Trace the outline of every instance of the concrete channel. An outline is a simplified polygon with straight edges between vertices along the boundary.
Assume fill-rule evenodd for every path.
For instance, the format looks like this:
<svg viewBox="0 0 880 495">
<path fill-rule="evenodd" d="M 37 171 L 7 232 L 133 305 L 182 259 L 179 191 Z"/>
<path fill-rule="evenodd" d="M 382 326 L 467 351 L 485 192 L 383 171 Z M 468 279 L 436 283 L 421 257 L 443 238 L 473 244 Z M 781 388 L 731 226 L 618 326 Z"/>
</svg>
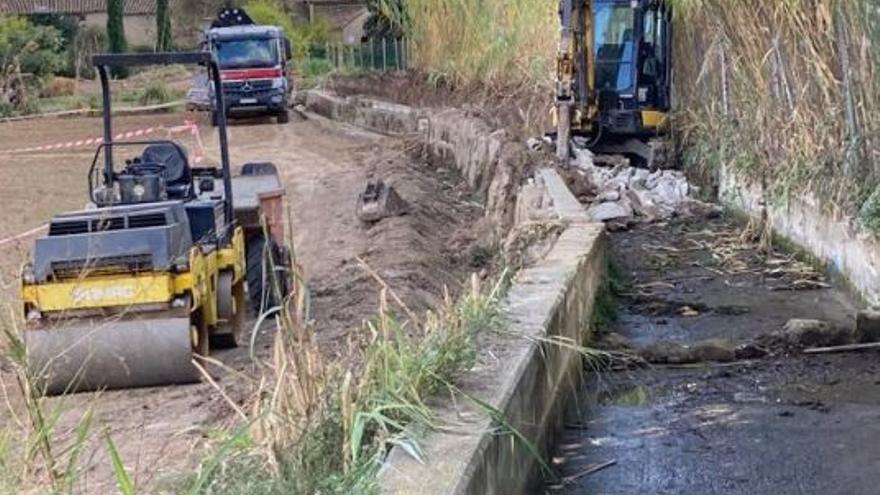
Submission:
<svg viewBox="0 0 880 495">
<path fill-rule="evenodd" d="M 551 218 L 565 226 L 543 259 L 519 272 L 503 304 L 508 325 L 504 334 L 482 336 L 480 363 L 457 384 L 462 392 L 456 401 L 443 400 L 435 409 L 439 422 L 447 427 L 428 433 L 421 445 L 423 463 L 401 447 L 393 449 L 380 476 L 382 491 L 389 494 L 511 494 L 536 492 L 542 485 L 541 464 L 561 427 L 565 411 L 566 398 L 576 391 L 582 375 L 582 359 L 577 347 L 583 345 L 591 320 L 594 300 L 604 274 L 606 239 L 603 224 L 593 223 L 560 176 L 553 169 L 540 169 L 531 183 L 520 189 L 517 172 L 524 164 L 525 146 L 505 140 L 505 133 L 457 110 L 427 111 L 361 98 L 343 98 L 314 91 L 306 95 L 306 109 L 317 114 L 380 132 L 421 135 L 431 159 L 454 165 L 471 188 L 484 194 L 487 216 L 504 232 L 533 216 Z"/>
<path fill-rule="evenodd" d="M 580 392 L 581 403 L 571 405 L 552 459 L 560 478 L 548 481 L 548 492 L 564 494 L 701 493 L 740 494 L 781 494 L 874 493 L 880 474 L 865 468 L 878 460 L 880 428 L 874 420 L 880 399 L 876 353 L 804 355 L 801 348 L 854 341 L 854 316 L 859 303 L 842 287 L 796 289 L 803 279 L 823 276 L 785 257 L 767 266 L 765 258 L 751 251 L 733 251 L 741 225 L 728 217 L 709 221 L 671 223 L 662 227 L 643 226 L 610 235 L 609 250 L 618 275 L 626 278 L 616 321 L 606 324 L 598 336 L 599 345 L 638 355 L 649 363 L 624 364 L 591 376 Z M 607 468 L 592 472 L 591 468 L 610 464 Z M 787 261 L 784 274 L 777 266 Z M 797 333 L 810 326 L 813 333 Z"/>
<path fill-rule="evenodd" d="M 789 253 L 778 252 L 768 257 L 738 247 L 742 224 L 727 216 L 645 225 L 608 235 L 601 224 L 594 224 L 554 170 L 541 169 L 525 187 L 509 161 L 523 158 L 509 150 L 503 133 L 456 111 L 433 112 L 359 98 L 344 98 L 311 91 L 306 97 L 308 110 L 380 132 L 421 135 L 429 152 L 455 165 L 473 189 L 484 192 L 488 215 L 506 230 L 519 223 L 530 209 L 546 209 L 566 227 L 545 258 L 519 273 L 505 303 L 509 326 L 507 334 L 480 342 L 485 356 L 460 385 L 467 399 L 441 402 L 436 411 L 444 428 L 425 434 L 420 461 L 401 448 L 393 449 L 380 478 L 384 494 L 511 494 L 524 493 L 607 494 L 714 493 L 728 494 L 875 493 L 880 474 L 870 467 L 880 463 L 880 425 L 876 420 L 880 398 L 877 353 L 804 355 L 803 346 L 859 341 L 854 317 L 864 300 Z M 594 373 L 596 364 L 572 349 L 586 341 L 598 289 L 606 275 L 607 253 L 622 287 L 617 320 L 606 323 L 595 338 L 613 356 L 611 367 Z M 871 301 L 874 281 L 845 246 L 822 251 L 812 239 L 827 231 L 801 224 L 781 223 L 782 231 L 851 281 Z M 741 199 L 727 205 L 754 214 L 749 202 Z M 877 248 L 863 238 L 857 249 Z M 542 468 L 541 459 L 549 459 L 550 472 Z"/>
</svg>

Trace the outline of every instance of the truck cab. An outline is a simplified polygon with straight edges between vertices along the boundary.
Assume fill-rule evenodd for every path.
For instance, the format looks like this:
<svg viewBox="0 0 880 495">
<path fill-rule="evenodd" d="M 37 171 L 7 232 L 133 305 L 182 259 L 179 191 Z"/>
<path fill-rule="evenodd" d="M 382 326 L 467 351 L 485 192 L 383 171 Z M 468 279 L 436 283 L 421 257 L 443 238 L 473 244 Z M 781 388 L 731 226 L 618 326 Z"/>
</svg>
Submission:
<svg viewBox="0 0 880 495">
<path fill-rule="evenodd" d="M 206 34 L 206 48 L 216 56 L 220 67 L 226 114 L 231 117 L 247 115 L 274 115 L 279 123 L 289 122 L 288 101 L 293 89 L 289 68 L 292 57 L 290 42 L 280 27 L 255 24 L 242 9 L 227 9 L 222 12 Z M 216 123 L 217 110 L 212 108 L 212 123 Z"/>
</svg>

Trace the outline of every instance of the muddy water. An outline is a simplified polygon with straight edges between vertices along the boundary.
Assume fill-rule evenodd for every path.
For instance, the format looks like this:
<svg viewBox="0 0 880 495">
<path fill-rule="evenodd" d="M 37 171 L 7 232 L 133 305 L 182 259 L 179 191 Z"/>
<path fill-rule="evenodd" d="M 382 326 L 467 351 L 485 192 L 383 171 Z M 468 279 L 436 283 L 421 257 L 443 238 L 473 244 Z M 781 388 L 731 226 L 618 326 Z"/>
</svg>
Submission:
<svg viewBox="0 0 880 495">
<path fill-rule="evenodd" d="M 547 493 L 569 494 L 880 494 L 880 353 L 868 352 L 859 354 L 803 356 L 799 353 L 725 364 L 682 366 L 655 366 L 594 374 L 576 397 L 552 458 L 562 481 L 548 484 Z M 627 279 L 618 321 L 605 329 L 626 336 L 635 348 L 665 340 L 688 343 L 721 336 L 736 342 L 779 329 L 790 318 L 820 318 L 837 325 L 851 325 L 856 304 L 844 291 L 836 288 L 797 290 L 806 278 L 825 284 L 780 253 L 769 262 L 738 244 L 737 227 L 722 219 L 710 222 L 643 227 L 612 235 L 612 255 Z M 590 468 L 614 461 L 613 465 L 592 473 Z"/>
</svg>

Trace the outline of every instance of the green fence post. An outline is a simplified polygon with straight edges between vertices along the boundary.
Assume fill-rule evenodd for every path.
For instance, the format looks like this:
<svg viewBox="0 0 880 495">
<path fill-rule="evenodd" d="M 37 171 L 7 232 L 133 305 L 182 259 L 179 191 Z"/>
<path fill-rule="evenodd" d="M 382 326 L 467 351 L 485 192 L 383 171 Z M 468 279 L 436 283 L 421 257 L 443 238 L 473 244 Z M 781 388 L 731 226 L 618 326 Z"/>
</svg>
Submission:
<svg viewBox="0 0 880 495">
<path fill-rule="evenodd" d="M 400 39 L 398 38 L 394 38 L 395 61 L 395 68 L 398 72 L 400 69 Z"/>
<path fill-rule="evenodd" d="M 387 71 L 387 38 L 383 36 L 382 41 L 382 71 L 385 72 Z"/>
<path fill-rule="evenodd" d="M 406 70 L 408 68 L 409 58 L 409 52 L 408 50 L 409 46 L 409 42 L 405 37 L 402 41 L 402 52 L 403 66 L 403 70 Z"/>
</svg>

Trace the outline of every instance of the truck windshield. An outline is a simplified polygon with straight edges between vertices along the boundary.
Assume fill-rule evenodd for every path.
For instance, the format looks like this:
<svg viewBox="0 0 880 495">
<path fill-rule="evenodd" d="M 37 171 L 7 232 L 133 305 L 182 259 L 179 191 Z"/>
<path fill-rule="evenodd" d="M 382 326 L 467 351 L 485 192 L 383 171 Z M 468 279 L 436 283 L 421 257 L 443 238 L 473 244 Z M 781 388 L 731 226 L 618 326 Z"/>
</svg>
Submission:
<svg viewBox="0 0 880 495">
<path fill-rule="evenodd" d="M 596 85 L 597 90 L 609 89 L 614 90 L 620 94 L 632 94 L 634 83 L 634 57 L 635 53 L 634 36 L 634 10 L 628 5 L 601 4 L 596 6 L 595 15 Z"/>
<path fill-rule="evenodd" d="M 229 69 L 274 67 L 278 62 L 277 40 L 269 39 L 241 39 L 239 40 L 224 40 L 215 42 L 215 49 L 221 68 Z"/>
</svg>

